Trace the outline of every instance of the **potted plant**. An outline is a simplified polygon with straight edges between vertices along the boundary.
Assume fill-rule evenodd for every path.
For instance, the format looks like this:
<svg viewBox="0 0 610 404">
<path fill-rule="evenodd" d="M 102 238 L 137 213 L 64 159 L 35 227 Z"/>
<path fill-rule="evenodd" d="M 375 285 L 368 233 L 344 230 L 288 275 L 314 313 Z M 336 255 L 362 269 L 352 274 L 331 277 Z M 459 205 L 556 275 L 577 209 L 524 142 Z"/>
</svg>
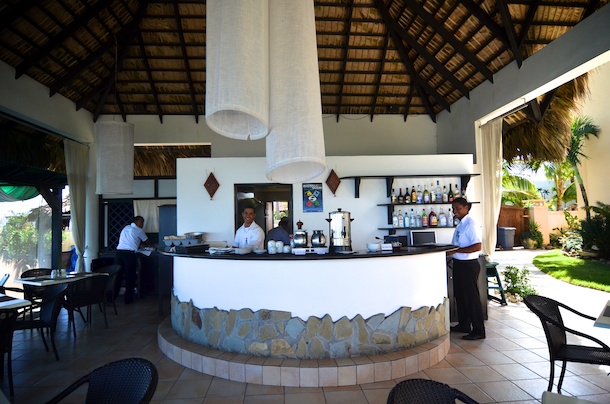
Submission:
<svg viewBox="0 0 610 404">
<path fill-rule="evenodd" d="M 522 301 L 523 297 L 532 294 L 537 294 L 537 292 L 531 285 L 529 278 L 530 271 L 525 266 L 521 269 L 515 266 L 507 266 L 503 272 L 504 279 L 506 287 L 506 297 L 509 302 L 516 303 Z"/>
<path fill-rule="evenodd" d="M 540 248 L 543 244 L 543 236 L 539 229 L 540 225 L 534 221 L 529 222 L 529 230 L 521 233 L 520 237 L 522 242 L 523 246 L 528 249 L 533 249 Z"/>
</svg>

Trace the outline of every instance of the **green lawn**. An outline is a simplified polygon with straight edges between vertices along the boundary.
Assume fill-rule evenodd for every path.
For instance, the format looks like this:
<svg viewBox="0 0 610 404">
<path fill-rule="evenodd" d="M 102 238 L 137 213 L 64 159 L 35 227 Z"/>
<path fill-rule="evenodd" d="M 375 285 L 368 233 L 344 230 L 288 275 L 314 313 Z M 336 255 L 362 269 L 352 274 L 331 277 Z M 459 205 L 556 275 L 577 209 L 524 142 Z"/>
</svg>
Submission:
<svg viewBox="0 0 610 404">
<path fill-rule="evenodd" d="M 560 250 L 553 250 L 534 257 L 533 263 L 536 267 L 545 273 L 550 275 L 557 279 L 573 284 L 594 289 L 610 292 L 610 266 L 594 261 L 564 256 Z"/>
</svg>

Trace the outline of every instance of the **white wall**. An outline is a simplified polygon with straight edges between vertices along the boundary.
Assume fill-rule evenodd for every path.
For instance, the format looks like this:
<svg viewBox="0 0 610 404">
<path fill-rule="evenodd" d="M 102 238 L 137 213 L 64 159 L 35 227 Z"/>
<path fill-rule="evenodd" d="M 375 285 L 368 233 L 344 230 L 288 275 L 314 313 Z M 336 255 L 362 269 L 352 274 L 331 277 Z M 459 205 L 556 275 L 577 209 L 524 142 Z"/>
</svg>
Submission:
<svg viewBox="0 0 610 404">
<path fill-rule="evenodd" d="M 388 203 L 384 179 L 361 179 L 360 198 L 354 198 L 354 179 L 343 179 L 334 196 L 324 182 L 332 168 L 340 177 L 367 175 L 432 175 L 425 182 L 429 184 L 434 178 L 434 174 L 463 174 L 472 173 L 472 155 L 434 155 L 430 156 L 327 156 L 327 171 L 310 182 L 323 184 L 323 201 L 324 211 L 319 213 L 304 213 L 301 197 L 302 185 L 297 183 L 293 189 L 293 224 L 300 220 L 304 223 L 303 227 L 311 235 L 313 230 L 323 230 L 328 237 L 328 215 L 339 208 L 350 213 L 352 220 L 352 246 L 354 250 L 364 250 L 366 242 L 373 241 L 375 236 L 383 237 L 388 231 L 380 231 L 377 227 L 387 227 L 387 209 L 376 204 Z M 234 183 L 268 183 L 265 174 L 265 158 L 227 158 L 178 159 L 177 166 L 178 175 L 177 188 L 178 234 L 193 231 L 206 231 L 208 240 L 233 242 L 234 234 Z M 221 185 L 212 199 L 208 196 L 203 184 L 211 171 Z M 449 242 L 453 229 L 438 229 L 439 242 Z M 424 185 L 425 180 L 397 179 L 395 184 Z"/>
<path fill-rule="evenodd" d="M 610 62 L 593 71 L 589 76 L 590 97 L 584 101 L 579 113 L 591 117 L 594 123 L 602 129 L 599 138 L 591 137 L 589 141 L 585 142 L 584 154 L 590 158 L 582 158 L 583 163 L 581 169 L 590 206 L 595 206 L 598 201 L 610 204 L 610 188 L 607 181 L 608 165 L 608 160 L 610 153 L 610 115 L 608 111 L 610 103 L 608 96 L 610 92 Z M 581 198 L 578 205 L 582 206 Z"/>
</svg>

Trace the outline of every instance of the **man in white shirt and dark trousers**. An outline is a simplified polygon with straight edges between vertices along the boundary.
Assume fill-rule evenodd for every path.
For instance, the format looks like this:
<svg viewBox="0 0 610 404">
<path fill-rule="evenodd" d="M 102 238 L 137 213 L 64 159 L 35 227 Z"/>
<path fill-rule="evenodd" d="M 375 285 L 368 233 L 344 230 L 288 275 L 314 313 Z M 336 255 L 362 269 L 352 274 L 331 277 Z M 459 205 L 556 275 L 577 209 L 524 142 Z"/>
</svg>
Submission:
<svg viewBox="0 0 610 404">
<path fill-rule="evenodd" d="M 242 216 L 244 223 L 236 232 L 233 247 L 242 248 L 246 247 L 246 245 L 252 245 L 254 250 L 260 250 L 264 249 L 265 234 L 263 230 L 254 220 L 256 216 L 255 209 L 252 207 L 248 206 L 244 208 L 243 207 Z"/>
<path fill-rule="evenodd" d="M 465 198 L 456 198 L 452 203 L 454 214 L 459 220 L 453 236 L 452 243 L 458 249 L 447 253 L 453 258 L 453 286 L 458 316 L 458 324 L 451 327 L 451 331 L 466 333 L 462 338 L 468 340 L 474 340 L 485 339 L 485 332 L 483 312 L 481 304 L 478 283 L 480 268 L 478 260 L 479 252 L 482 248 L 482 234 L 481 227 L 468 215 L 471 205 Z"/>
<path fill-rule="evenodd" d="M 133 302 L 134 291 L 137 277 L 138 256 L 136 252 L 142 243 L 148 246 L 152 245 L 143 229 L 144 224 L 144 220 L 142 216 L 136 216 L 130 225 L 125 226 L 121 231 L 115 259 L 115 264 L 121 265 L 125 280 L 125 293 L 124 300 L 125 304 L 129 304 Z M 115 290 L 115 297 L 117 296 L 120 289 L 121 282 L 119 281 Z"/>
</svg>

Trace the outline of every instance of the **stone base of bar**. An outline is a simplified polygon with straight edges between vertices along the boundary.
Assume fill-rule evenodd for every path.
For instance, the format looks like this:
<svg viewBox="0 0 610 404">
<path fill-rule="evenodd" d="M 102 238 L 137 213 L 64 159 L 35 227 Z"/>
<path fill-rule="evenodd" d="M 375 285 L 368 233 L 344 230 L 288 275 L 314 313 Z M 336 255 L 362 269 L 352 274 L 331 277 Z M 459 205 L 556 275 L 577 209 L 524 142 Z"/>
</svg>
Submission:
<svg viewBox="0 0 610 404">
<path fill-rule="evenodd" d="M 185 340 L 174 331 L 169 316 L 158 326 L 158 343 L 161 350 L 167 357 L 186 367 L 202 373 L 238 382 L 277 386 L 308 387 L 320 387 L 347 386 L 386 381 L 403 377 L 427 369 L 444 359 L 450 348 L 450 339 L 448 333 L 434 340 L 412 348 L 379 355 L 366 355 L 333 359 L 293 359 L 271 358 L 234 353 L 208 348 L 196 343 Z"/>
</svg>

